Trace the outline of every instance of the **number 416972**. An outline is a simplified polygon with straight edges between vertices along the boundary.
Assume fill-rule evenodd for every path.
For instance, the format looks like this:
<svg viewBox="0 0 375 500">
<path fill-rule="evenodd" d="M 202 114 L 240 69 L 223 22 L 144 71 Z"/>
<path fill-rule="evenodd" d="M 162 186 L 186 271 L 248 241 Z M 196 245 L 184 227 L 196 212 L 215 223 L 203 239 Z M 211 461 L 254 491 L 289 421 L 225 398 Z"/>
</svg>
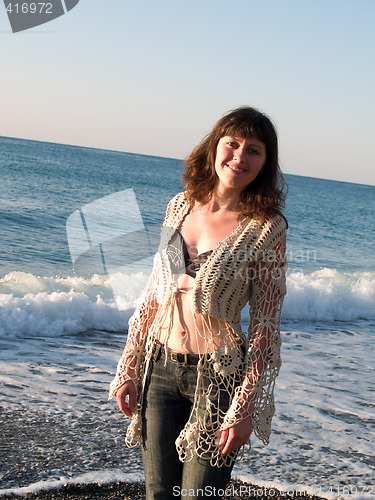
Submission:
<svg viewBox="0 0 375 500">
<path fill-rule="evenodd" d="M 52 3 L 45 3 L 41 2 L 35 3 L 24 3 L 20 2 L 15 4 L 9 3 L 6 8 L 6 11 L 11 14 L 14 13 L 19 14 L 23 13 L 24 14 L 32 14 L 39 13 L 52 14 Z"/>
</svg>

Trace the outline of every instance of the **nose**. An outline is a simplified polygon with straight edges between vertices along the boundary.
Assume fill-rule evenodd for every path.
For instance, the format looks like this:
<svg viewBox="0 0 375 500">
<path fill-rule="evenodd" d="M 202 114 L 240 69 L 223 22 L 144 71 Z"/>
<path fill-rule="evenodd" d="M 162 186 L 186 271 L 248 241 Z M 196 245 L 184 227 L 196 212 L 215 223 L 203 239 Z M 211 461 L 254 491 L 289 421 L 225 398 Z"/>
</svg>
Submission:
<svg viewBox="0 0 375 500">
<path fill-rule="evenodd" d="M 242 146 L 238 146 L 234 152 L 233 153 L 233 160 L 238 162 L 239 163 L 243 162 L 244 160 L 244 149 Z"/>
</svg>

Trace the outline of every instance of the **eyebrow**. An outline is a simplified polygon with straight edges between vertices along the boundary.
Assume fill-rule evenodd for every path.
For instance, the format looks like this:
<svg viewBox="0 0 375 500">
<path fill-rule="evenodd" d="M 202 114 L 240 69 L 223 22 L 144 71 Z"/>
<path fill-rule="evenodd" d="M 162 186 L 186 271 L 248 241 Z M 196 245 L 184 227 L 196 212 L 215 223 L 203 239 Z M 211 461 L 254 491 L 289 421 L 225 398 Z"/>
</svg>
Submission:
<svg viewBox="0 0 375 500">
<path fill-rule="evenodd" d="M 260 140 L 255 138 L 258 142 L 259 140 L 259 145 L 257 141 L 257 143 L 249 144 L 250 146 L 259 148 L 260 149 L 264 149 L 265 151 L 265 144 L 261 141 Z M 239 141 L 243 139 L 243 137 L 234 136 L 230 135 L 227 136 L 237 141 Z M 250 142 L 252 138 L 246 138 L 246 140 L 250 140 Z"/>
</svg>

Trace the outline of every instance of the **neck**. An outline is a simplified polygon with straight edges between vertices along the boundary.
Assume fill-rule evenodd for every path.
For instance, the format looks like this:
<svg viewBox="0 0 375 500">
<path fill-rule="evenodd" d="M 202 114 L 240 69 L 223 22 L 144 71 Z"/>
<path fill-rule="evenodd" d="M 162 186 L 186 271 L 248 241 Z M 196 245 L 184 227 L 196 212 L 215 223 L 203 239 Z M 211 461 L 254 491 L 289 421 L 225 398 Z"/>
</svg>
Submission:
<svg viewBox="0 0 375 500">
<path fill-rule="evenodd" d="M 217 186 L 213 190 L 211 201 L 213 205 L 213 210 L 221 210 L 238 211 L 238 202 L 240 194 L 240 191 L 235 189 L 223 189 Z"/>
</svg>

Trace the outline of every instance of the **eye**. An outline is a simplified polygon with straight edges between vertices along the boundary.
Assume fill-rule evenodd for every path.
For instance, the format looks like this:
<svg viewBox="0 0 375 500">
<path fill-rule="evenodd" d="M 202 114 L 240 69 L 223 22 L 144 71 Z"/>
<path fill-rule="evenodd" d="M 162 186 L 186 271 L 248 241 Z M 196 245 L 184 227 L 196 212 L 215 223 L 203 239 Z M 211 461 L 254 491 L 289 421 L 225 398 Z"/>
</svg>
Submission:
<svg viewBox="0 0 375 500">
<path fill-rule="evenodd" d="M 249 148 L 248 151 L 249 154 L 255 155 L 259 155 L 259 151 L 255 149 L 251 148 Z"/>
<path fill-rule="evenodd" d="M 228 141 L 227 144 L 229 147 L 233 148 L 237 147 L 237 143 L 234 141 Z"/>
</svg>

